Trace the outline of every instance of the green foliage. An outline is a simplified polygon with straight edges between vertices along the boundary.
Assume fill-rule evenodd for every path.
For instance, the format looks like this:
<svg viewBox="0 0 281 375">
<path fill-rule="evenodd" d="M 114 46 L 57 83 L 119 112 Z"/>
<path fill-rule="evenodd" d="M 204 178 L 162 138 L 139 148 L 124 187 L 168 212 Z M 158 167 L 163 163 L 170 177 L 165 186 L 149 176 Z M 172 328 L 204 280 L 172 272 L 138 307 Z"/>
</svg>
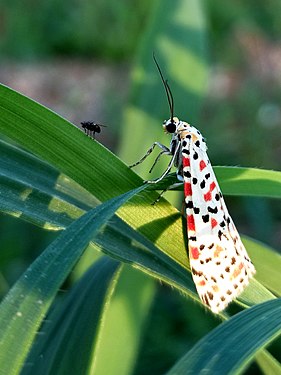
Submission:
<svg viewBox="0 0 281 375">
<path fill-rule="evenodd" d="M 101 0 L 79 2 L 71 0 L 66 3 L 56 0 L 41 0 L 36 2 L 16 1 L 11 2 L 4 0 L 2 4 L 1 20 L 3 25 L 0 43 L 1 56 L 29 59 L 53 55 L 84 56 L 98 56 L 99 58 L 118 59 L 126 57 L 134 51 L 137 38 L 142 29 L 151 6 L 149 1 L 144 0 L 140 1 L 121 0 L 117 2 L 105 2 Z"/>
<path fill-rule="evenodd" d="M 260 349 L 276 337 L 281 334 L 281 299 L 277 299 L 260 304 L 248 310 L 242 312 L 236 315 L 230 320 L 222 324 L 197 343 L 192 350 L 187 353 L 168 373 L 181 375 L 190 374 L 200 374 L 203 368 L 208 369 L 208 373 L 213 374 L 220 374 L 224 375 L 241 373 L 258 349 Z"/>
<path fill-rule="evenodd" d="M 145 321 L 155 295 L 155 279 L 164 282 L 182 295 L 182 300 L 194 300 L 194 307 L 202 307 L 192 279 L 186 254 L 185 220 L 177 209 L 163 199 L 155 206 L 150 205 L 158 196 L 155 190 L 167 187 L 176 180 L 173 174 L 156 186 L 148 186 L 116 156 L 97 142 L 87 137 L 73 125 L 49 110 L 4 86 L 0 86 L 0 132 L 3 139 L 0 143 L 0 208 L 2 212 L 29 222 L 49 231 L 58 232 L 57 237 L 31 264 L 10 290 L 0 306 L 0 374 L 130 374 L 135 367 Z M 177 98 L 177 114 L 184 116 L 188 104 L 192 123 L 198 116 L 207 73 L 205 31 L 205 24 L 200 2 L 194 0 L 158 1 L 154 3 L 134 69 L 130 102 L 125 112 L 121 156 L 132 163 L 155 139 L 161 140 L 159 119 L 169 116 L 162 87 L 152 65 L 151 52 L 154 50 Z M 281 366 L 264 347 L 280 334 L 280 278 L 281 256 L 264 244 L 248 237 L 242 237 L 257 270 L 257 275 L 246 290 L 232 306 L 218 316 L 224 323 L 202 338 L 192 349 L 185 348 L 186 354 L 168 373 L 205 373 L 240 374 L 254 359 L 266 374 L 281 373 Z M 280 172 L 250 168 L 218 167 L 215 170 L 224 194 L 280 199 Z M 187 310 L 192 325 L 204 325 L 204 316 L 192 315 L 193 308 Z M 155 373 L 151 362 L 145 372 Z M 212 314 L 203 308 L 206 317 Z M 4 248 L 2 257 L 8 256 Z"/>
<path fill-rule="evenodd" d="M 152 209 L 150 202 L 157 196 L 154 191 L 138 194 L 146 188 L 137 176 L 112 154 L 95 142 L 85 137 L 83 133 L 53 113 L 24 97 L 1 86 L 0 98 L 2 110 L 0 124 L 1 132 L 61 170 L 60 173 L 44 162 L 8 143 L 2 143 L 2 150 L 6 150 L 1 169 L 1 188 L 5 189 L 5 198 L 1 200 L 1 208 L 5 211 L 31 221 L 48 229 L 59 229 L 67 227 L 63 232 L 35 261 L 10 291 L 1 306 L 1 355 L 5 364 L 1 368 L 9 368 L 11 374 L 18 373 L 31 345 L 35 339 L 35 335 L 59 288 L 91 239 L 96 245 L 91 245 L 118 259 L 131 264 L 137 268 L 172 285 L 199 302 L 185 259 L 184 243 L 179 251 L 182 223 L 180 217 L 174 208 L 164 201 Z M 69 370 L 67 358 L 73 359 L 71 348 L 81 335 L 85 325 L 79 325 L 74 313 L 69 318 L 68 329 L 60 325 L 59 340 L 63 346 L 66 360 L 56 359 L 61 348 L 47 343 L 55 339 L 51 333 L 45 334 L 33 348 L 27 363 L 35 363 L 34 372 L 46 364 L 36 361 L 38 347 L 46 348 L 48 364 L 60 371 Z M 248 306 L 273 298 L 272 294 L 255 280 L 241 298 L 241 303 Z M 90 345 L 88 336 L 84 343 L 92 349 L 79 365 L 82 369 L 95 367 L 95 360 L 101 367 L 100 348 L 93 343 L 101 333 L 98 328 L 92 327 L 93 337 Z M 279 284 L 278 271 L 281 259 L 261 246 L 261 255 L 256 260 L 257 269 L 264 266 L 264 259 L 277 258 L 271 262 L 277 274 L 268 282 L 268 288 L 276 292 Z M 134 293 L 141 293 L 143 287 L 148 290 L 144 295 L 144 306 L 148 306 L 151 299 L 152 286 L 141 281 L 135 284 Z M 69 303 L 67 298 L 52 314 L 52 324 L 56 325 L 56 321 L 60 322 L 63 311 Z M 84 310 L 79 309 L 79 316 L 82 320 L 88 320 L 89 308 L 88 303 L 95 295 L 90 298 L 85 296 L 83 302 Z M 115 194 L 110 182 L 114 181 L 118 188 L 129 192 L 107 201 L 108 196 Z M 120 205 L 133 196 L 132 201 L 118 210 L 118 216 L 124 220 L 116 219 L 107 221 Z M 112 330 L 107 330 L 101 340 L 108 349 Z M 110 298 L 110 286 L 103 289 L 95 289 L 95 293 L 105 293 L 104 298 Z M 269 194 L 272 185 L 269 178 L 263 186 L 264 195 Z M 114 274 L 118 263 L 108 263 L 114 273 L 107 275 L 115 285 Z M 105 305 L 91 315 L 93 320 L 95 316 L 103 317 Z M 122 322 L 123 314 L 114 314 L 114 319 Z M 141 330 L 140 322 L 135 322 L 135 334 Z M 105 200 L 105 204 L 100 204 L 90 210 L 96 203 L 96 199 Z M 70 294 L 69 298 L 77 311 L 76 300 Z M 71 176 L 76 183 L 60 174 L 64 172 Z M 73 319 L 77 324 L 77 332 L 70 323 Z M 129 290 L 123 288 L 123 295 L 130 296 Z M 17 341 L 18 345 L 14 345 L 14 338 L 21 331 Z M 65 347 L 65 342 L 69 343 L 69 356 Z M 77 219 L 84 211 L 89 209 L 88 213 Z M 50 327 L 45 324 L 43 328 L 45 333 Z M 141 186 L 132 191 L 133 184 Z M 101 280 L 107 280 L 102 272 Z M 87 200 L 90 193 L 95 197 Z M 256 170 L 256 179 L 261 178 Z M 272 171 L 271 180 L 276 176 Z M 129 357 L 134 358 L 136 354 L 132 353 Z M 37 122 L 36 129 L 34 125 L 35 118 Z M 139 234 L 132 228 L 138 228 Z M 250 254 L 254 249 L 249 247 Z M 72 335 L 68 340 L 66 335 Z M 99 269 L 104 267 L 95 265 Z"/>
</svg>

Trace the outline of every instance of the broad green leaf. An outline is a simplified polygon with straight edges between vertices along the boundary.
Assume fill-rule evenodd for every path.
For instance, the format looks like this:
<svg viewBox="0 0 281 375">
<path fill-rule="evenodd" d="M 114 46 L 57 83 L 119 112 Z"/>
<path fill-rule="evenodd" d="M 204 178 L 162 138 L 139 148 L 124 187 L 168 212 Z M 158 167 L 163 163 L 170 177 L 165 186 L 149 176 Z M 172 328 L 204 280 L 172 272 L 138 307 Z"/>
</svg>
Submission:
<svg viewBox="0 0 281 375">
<path fill-rule="evenodd" d="M 44 334 L 39 334 L 33 346 L 21 375 L 44 374 L 84 374 L 130 374 L 133 367 L 137 353 L 136 351 L 139 337 L 138 332 L 142 327 L 153 294 L 154 284 L 140 273 L 135 272 L 108 258 L 103 257 L 90 268 L 66 296 L 65 300 L 61 302 L 51 311 L 41 329 Z"/>
<path fill-rule="evenodd" d="M 172 375 L 189 374 L 217 374 L 224 375 L 237 374 L 241 373 L 254 357 L 257 351 L 263 348 L 270 342 L 281 334 L 281 298 L 276 300 L 268 301 L 241 312 L 216 328 L 202 339 L 188 352 L 181 359 L 168 373 Z"/>
<path fill-rule="evenodd" d="M 67 276 L 81 255 L 91 239 L 98 231 L 103 224 L 111 217 L 118 208 L 134 195 L 145 188 L 142 186 L 123 195 L 108 201 L 91 210 L 75 221 L 43 252 L 27 270 L 10 291 L 0 306 L 0 374 L 18 374 L 33 341 L 37 331 L 60 286 Z"/>
<path fill-rule="evenodd" d="M 142 184 L 142 180 L 111 153 L 99 144 L 86 137 L 82 132 L 69 123 L 42 106 L 0 84 L 0 132 L 4 135 L 9 137 L 24 147 L 49 163 L 93 194 L 98 200 L 102 201 L 127 191 Z M 156 241 L 156 245 L 163 249 L 168 249 L 169 255 L 174 257 L 182 264 L 186 264 L 185 245 L 182 236 L 182 228 L 176 222 L 180 223 L 180 217 L 177 210 L 164 201 L 154 207 L 150 205 L 158 196 L 156 192 L 150 192 L 133 198 L 134 204 L 129 204 L 118 212 L 119 216 L 131 226 L 138 229 L 148 238 Z M 172 238 L 178 237 L 177 244 Z M 139 205 L 138 210 L 135 210 L 135 205 Z"/>
</svg>

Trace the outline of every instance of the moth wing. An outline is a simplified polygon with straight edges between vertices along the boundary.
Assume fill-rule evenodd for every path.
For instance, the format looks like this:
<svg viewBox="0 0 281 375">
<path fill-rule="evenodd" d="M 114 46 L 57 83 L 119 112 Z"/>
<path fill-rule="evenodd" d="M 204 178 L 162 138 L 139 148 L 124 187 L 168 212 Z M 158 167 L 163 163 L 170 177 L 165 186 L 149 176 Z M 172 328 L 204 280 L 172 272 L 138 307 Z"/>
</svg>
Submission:
<svg viewBox="0 0 281 375">
<path fill-rule="evenodd" d="M 211 308 L 214 313 L 220 312 L 235 298 L 242 292 L 255 272 L 254 266 L 250 260 L 234 224 L 229 214 L 214 173 L 206 152 L 196 147 L 190 142 L 189 153 L 189 163 L 183 162 L 183 170 L 185 189 L 187 192 L 187 185 L 192 195 L 186 196 L 189 246 L 189 259 L 194 281 L 199 295 L 202 301 Z"/>
</svg>

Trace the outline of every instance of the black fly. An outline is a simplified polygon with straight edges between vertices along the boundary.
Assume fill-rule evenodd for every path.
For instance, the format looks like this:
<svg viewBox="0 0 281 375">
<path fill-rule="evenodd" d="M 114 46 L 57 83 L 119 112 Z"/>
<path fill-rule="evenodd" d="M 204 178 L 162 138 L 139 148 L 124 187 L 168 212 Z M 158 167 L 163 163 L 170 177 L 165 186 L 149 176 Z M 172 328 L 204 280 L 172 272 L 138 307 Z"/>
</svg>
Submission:
<svg viewBox="0 0 281 375">
<path fill-rule="evenodd" d="M 95 123 L 91 121 L 84 121 L 80 123 L 85 132 L 87 136 L 89 136 L 95 139 L 95 134 L 101 132 L 101 127 L 105 127 L 105 125 L 100 125 L 102 124 Z"/>
</svg>

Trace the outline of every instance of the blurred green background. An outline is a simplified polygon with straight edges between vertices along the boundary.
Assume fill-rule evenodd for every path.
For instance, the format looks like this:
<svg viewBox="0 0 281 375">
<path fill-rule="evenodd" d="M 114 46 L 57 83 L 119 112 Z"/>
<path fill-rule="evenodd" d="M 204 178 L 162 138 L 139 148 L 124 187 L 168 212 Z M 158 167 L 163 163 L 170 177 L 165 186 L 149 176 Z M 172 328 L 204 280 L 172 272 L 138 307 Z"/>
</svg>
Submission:
<svg viewBox="0 0 281 375">
<path fill-rule="evenodd" d="M 122 126 L 126 107 L 135 94 L 131 86 L 131 72 L 145 45 L 144 31 L 151 24 L 151 14 L 159 1 L 137 0 L 123 0 L 107 2 L 101 0 L 61 2 L 57 0 L 13 1 L 2 0 L 0 10 L 0 82 L 25 94 L 60 114 L 78 126 L 81 121 L 91 120 L 107 125 L 96 138 L 113 151 L 118 153 L 129 163 L 131 156 L 124 155 L 124 133 Z M 200 108 L 191 115 L 192 119 L 207 139 L 209 155 L 213 165 L 237 165 L 280 170 L 281 150 L 281 2 L 276 0 L 223 2 L 216 0 L 207 0 L 201 4 L 206 26 L 206 48 L 209 66 L 205 92 Z M 147 322 L 147 329 L 142 341 L 146 343 L 140 353 L 135 375 L 145 374 L 146 364 L 154 364 L 154 374 L 162 373 L 191 346 L 218 322 L 193 303 L 189 303 L 168 288 L 159 285 L 157 297 Z M 1 248 L 5 250 L 1 256 L 0 292 L 2 296 L 30 263 L 57 234 L 47 233 L 27 223 L 2 215 L 0 219 L 1 227 Z M 252 236 L 275 248 L 280 250 L 281 234 L 281 211 L 279 202 L 263 199 L 233 198 L 226 200 L 240 232 Z M 151 144 L 154 140 L 145 133 L 138 143 Z M 150 52 L 147 61 L 159 80 Z M 188 104 L 184 120 L 190 122 Z M 154 27 L 166 27 L 158 20 Z M 174 94 L 175 103 L 183 100 Z M 131 162 L 136 161 L 142 155 L 138 153 Z M 163 120 L 161 112 L 159 116 L 159 127 Z M 159 96 L 164 97 L 164 90 L 160 89 Z M 168 77 L 169 81 L 173 92 L 173 81 Z M 169 116 L 167 105 L 165 117 Z M 144 145 L 141 154 L 147 149 Z"/>
</svg>

